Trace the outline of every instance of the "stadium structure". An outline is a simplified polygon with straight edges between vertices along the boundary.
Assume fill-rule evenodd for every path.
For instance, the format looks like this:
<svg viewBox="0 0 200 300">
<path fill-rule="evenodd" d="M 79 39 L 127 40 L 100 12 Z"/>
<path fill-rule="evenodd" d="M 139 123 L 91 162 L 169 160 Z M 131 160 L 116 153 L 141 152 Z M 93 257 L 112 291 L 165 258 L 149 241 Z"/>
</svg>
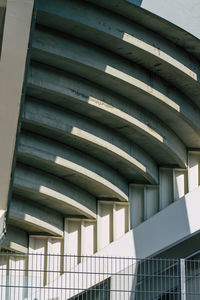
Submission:
<svg viewBox="0 0 200 300">
<path fill-rule="evenodd" d="M 75 264 L 81 263 L 80 256 L 124 256 L 144 259 L 154 257 L 183 258 L 194 255 L 200 250 L 200 55 L 200 4 L 198 0 L 37 0 L 0 0 L 0 135 L 1 139 L 0 154 L 0 219 L 1 251 L 23 253 L 77 255 Z"/>
</svg>

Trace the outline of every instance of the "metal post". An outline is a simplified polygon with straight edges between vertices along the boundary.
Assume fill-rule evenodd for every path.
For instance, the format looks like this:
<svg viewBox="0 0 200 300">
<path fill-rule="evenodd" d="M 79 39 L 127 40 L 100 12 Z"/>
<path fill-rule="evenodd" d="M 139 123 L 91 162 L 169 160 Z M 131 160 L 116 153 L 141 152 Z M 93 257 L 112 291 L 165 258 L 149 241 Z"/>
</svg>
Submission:
<svg viewBox="0 0 200 300">
<path fill-rule="evenodd" d="M 180 259 L 179 264 L 180 268 L 179 266 L 180 282 L 180 300 L 186 300 L 186 284 L 185 269 L 185 259 Z"/>
</svg>

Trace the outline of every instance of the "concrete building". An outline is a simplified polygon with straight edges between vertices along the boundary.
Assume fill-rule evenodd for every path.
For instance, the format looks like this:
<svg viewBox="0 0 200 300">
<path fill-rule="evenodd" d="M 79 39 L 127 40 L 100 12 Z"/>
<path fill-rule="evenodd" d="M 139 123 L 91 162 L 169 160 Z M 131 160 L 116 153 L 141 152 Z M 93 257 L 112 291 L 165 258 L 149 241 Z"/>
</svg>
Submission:
<svg viewBox="0 0 200 300">
<path fill-rule="evenodd" d="M 51 253 L 85 255 L 129 256 L 139 258 L 158 257 L 186 257 L 200 250 L 200 106 L 200 31 L 200 4 L 198 0 L 51 0 L 0 0 L 0 135 L 1 139 L 0 154 L 0 222 L 1 248 L 20 253 Z"/>
</svg>

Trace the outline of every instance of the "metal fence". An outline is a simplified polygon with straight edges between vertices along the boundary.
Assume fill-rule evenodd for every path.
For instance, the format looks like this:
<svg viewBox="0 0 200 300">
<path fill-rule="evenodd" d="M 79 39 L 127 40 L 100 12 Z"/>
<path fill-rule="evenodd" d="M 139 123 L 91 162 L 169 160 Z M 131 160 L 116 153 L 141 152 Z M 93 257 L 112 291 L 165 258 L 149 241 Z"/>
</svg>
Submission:
<svg viewBox="0 0 200 300">
<path fill-rule="evenodd" d="M 64 300 L 68 299 L 81 300 L 155 300 L 200 300 L 200 260 L 166 259 L 151 259 L 141 260 L 132 258 L 65 255 L 24 254 L 0 253 L 0 300 Z"/>
</svg>

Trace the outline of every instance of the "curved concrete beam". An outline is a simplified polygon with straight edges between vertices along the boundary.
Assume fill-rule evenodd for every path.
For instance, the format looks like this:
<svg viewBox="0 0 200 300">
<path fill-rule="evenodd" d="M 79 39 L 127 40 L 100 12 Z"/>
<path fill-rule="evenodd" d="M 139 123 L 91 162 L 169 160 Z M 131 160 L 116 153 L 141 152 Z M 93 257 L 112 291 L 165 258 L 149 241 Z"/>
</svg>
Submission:
<svg viewBox="0 0 200 300">
<path fill-rule="evenodd" d="M 119 174 L 101 162 L 72 148 L 63 145 L 30 133 L 27 133 L 20 136 L 18 151 L 18 160 L 34 167 L 41 169 L 58 176 L 64 178 L 86 190 L 98 198 L 117 198 L 123 201 L 128 201 L 128 184 Z"/>
<path fill-rule="evenodd" d="M 119 170 L 128 178 L 133 179 L 146 180 L 152 183 L 158 183 L 158 168 L 152 158 L 136 145 L 132 143 L 127 139 L 104 126 L 94 121 L 72 112 L 61 109 L 50 104 L 37 101 L 29 98 L 26 103 L 24 117 L 24 121 L 34 124 L 35 122 L 41 128 L 43 135 L 46 129 L 51 137 L 54 136 L 54 138 L 59 140 L 62 135 L 62 141 L 96 157 Z"/>
<path fill-rule="evenodd" d="M 125 17 L 126 18 L 138 23 L 156 32 L 160 35 L 170 40 L 177 45 L 182 47 L 197 57 L 198 60 L 200 53 L 200 46 L 199 39 L 192 34 L 184 30 L 179 26 L 177 26 L 170 22 L 157 15 L 152 13 L 133 4 L 136 4 L 137 0 L 109 0 L 111 1 L 103 0 L 88 0 L 88 2 L 94 3 L 94 4 L 112 11 Z M 170 7 L 169 2 L 162 0 L 145 0 L 146 5 L 148 2 L 151 8 L 152 1 L 158 2 L 154 8 L 162 7 L 163 12 L 169 11 Z M 185 22 L 185 24 L 190 26 L 193 23 L 190 21 L 190 18 L 181 16 L 184 10 L 182 10 L 182 2 L 177 1 L 171 5 L 174 8 L 174 5 L 181 5 L 180 11 L 178 15 L 182 17 L 181 22 Z M 193 6 L 190 4 L 199 1 L 197 0 L 188 0 L 183 3 L 187 5 L 189 1 L 189 9 Z M 192 14 L 197 14 L 200 12 L 197 10 L 192 10 Z M 193 30 L 198 31 L 199 26 L 195 26 Z M 195 16 L 194 20 L 199 22 L 199 19 Z M 176 14 L 176 22 L 177 20 L 177 12 Z M 174 9 L 174 12 L 178 11 Z M 171 16 L 174 14 L 170 14 L 170 18 Z"/>
<path fill-rule="evenodd" d="M 70 184 L 65 180 L 60 179 L 47 173 L 40 171 L 37 169 L 31 168 L 24 165 L 18 165 L 15 171 L 14 186 L 14 191 L 19 195 L 40 203 L 63 214 L 68 215 L 72 214 L 77 215 L 82 215 L 86 216 L 90 218 L 96 218 L 96 199 L 89 194 L 85 191 L 70 183 Z"/>
<path fill-rule="evenodd" d="M 55 1 L 51 0 L 49 1 L 41 0 L 39 4 L 37 19 L 37 23 L 72 34 L 73 29 L 73 35 L 77 36 L 108 49 L 113 52 L 125 57 L 142 65 L 169 81 L 174 85 L 178 86 L 186 94 L 191 97 L 196 96 L 192 99 L 199 105 L 200 95 L 200 85 L 198 84 L 200 79 L 200 74 L 198 66 L 200 66 L 198 61 L 187 54 L 184 49 L 179 48 L 175 45 L 154 32 L 128 20 L 105 9 L 99 8 L 99 9 L 82 1 L 68 1 L 61 0 Z M 53 17 L 55 22 L 50 22 Z"/>
<path fill-rule="evenodd" d="M 154 116 L 126 99 L 101 88 L 89 82 L 65 72 L 58 72 L 57 70 L 49 68 L 44 68 L 40 65 L 32 65 L 29 73 L 27 93 L 33 97 L 38 97 L 46 100 L 58 105 L 68 108 L 98 121 L 112 128 L 125 136 L 146 150 L 147 146 L 150 154 L 159 164 L 170 165 L 178 165 L 184 168 L 187 164 L 187 155 L 185 147 L 175 134 L 158 119 Z M 159 152 L 154 150 L 159 148 Z"/>
<path fill-rule="evenodd" d="M 22 229 L 26 228 L 26 231 L 30 233 L 34 233 L 38 232 L 42 233 L 46 233 L 57 236 L 63 236 L 63 216 L 53 210 L 51 210 L 46 207 L 38 205 L 32 201 L 14 196 L 11 202 L 9 214 L 9 224 L 15 225 L 17 227 Z"/>
<path fill-rule="evenodd" d="M 28 235 L 26 231 L 16 227 L 9 224 L 8 224 L 6 236 L 1 246 L 5 249 L 8 250 L 16 252 L 28 253 L 28 246 L 29 240 Z"/>
<path fill-rule="evenodd" d="M 85 42 L 69 37 L 64 37 L 40 30 L 35 33 L 33 44 L 32 58 L 44 63 L 57 67 L 61 69 L 69 70 L 116 92 L 136 102 L 145 108 L 148 107 L 149 111 L 153 112 L 161 118 L 182 138 L 186 145 L 189 143 L 195 147 L 199 147 L 197 130 L 200 134 L 200 110 L 181 94 L 159 78 L 153 75 L 137 65 L 133 64 L 118 56 L 111 54 L 103 49 L 97 47 L 93 47 Z"/>
</svg>

